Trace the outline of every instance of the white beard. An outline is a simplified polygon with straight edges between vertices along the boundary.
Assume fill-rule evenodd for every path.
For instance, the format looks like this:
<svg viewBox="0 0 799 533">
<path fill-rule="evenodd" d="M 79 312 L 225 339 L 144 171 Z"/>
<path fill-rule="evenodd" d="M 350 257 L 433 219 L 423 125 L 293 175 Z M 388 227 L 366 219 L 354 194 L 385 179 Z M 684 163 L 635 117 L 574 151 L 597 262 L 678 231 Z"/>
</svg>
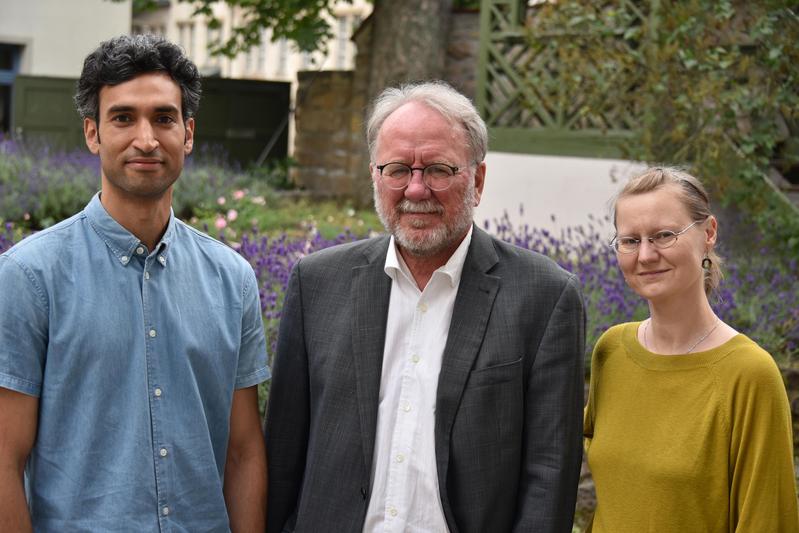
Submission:
<svg viewBox="0 0 799 533">
<path fill-rule="evenodd" d="M 401 248 L 413 255 L 421 257 L 432 256 L 451 246 L 466 233 L 473 222 L 473 214 L 476 194 L 473 180 L 469 180 L 467 187 L 463 194 L 462 205 L 458 211 L 449 221 L 445 220 L 433 227 L 425 228 L 426 223 L 418 219 L 411 224 L 412 228 L 403 227 L 400 222 L 400 215 L 404 213 L 433 213 L 440 214 L 444 212 L 443 206 L 436 200 L 432 198 L 421 202 L 413 202 L 404 198 L 392 208 L 387 209 L 382 200 L 378 191 L 378 187 L 373 181 L 373 194 L 376 211 L 382 223 L 388 232 L 392 234 Z"/>
</svg>

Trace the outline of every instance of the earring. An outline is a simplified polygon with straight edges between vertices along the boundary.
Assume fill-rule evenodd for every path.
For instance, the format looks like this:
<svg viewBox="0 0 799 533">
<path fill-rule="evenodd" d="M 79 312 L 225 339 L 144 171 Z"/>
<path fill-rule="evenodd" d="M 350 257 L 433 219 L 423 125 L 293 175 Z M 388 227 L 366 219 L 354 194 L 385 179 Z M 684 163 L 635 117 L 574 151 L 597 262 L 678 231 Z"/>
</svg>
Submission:
<svg viewBox="0 0 799 533">
<path fill-rule="evenodd" d="M 701 263 L 702 268 L 707 272 L 709 272 L 712 267 L 713 263 L 711 259 L 706 255 L 705 255 Z"/>
</svg>

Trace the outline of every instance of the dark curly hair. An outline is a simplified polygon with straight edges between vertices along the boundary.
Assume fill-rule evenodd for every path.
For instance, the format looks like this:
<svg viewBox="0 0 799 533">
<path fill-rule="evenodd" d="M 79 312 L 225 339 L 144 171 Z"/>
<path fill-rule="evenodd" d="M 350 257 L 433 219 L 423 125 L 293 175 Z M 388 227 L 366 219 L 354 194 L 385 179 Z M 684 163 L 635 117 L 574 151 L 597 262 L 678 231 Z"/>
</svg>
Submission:
<svg viewBox="0 0 799 533">
<path fill-rule="evenodd" d="M 75 104 L 82 119 L 89 118 L 98 121 L 99 109 L 99 92 L 102 87 L 117 85 L 129 80 L 140 74 L 152 72 L 165 72 L 180 86 L 182 97 L 182 114 L 184 122 L 195 114 L 199 106 L 201 91 L 200 75 L 195 65 L 183 52 L 181 48 L 161 37 L 152 35 L 122 35 L 101 43 L 99 47 L 86 57 L 80 77 L 76 85 Z"/>
</svg>

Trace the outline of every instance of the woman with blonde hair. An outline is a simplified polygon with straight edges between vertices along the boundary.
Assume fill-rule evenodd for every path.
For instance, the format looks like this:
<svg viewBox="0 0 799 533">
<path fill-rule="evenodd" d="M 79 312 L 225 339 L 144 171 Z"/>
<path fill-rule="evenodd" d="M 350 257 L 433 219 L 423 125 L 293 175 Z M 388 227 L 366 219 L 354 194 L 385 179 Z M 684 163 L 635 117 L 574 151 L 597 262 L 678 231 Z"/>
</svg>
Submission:
<svg viewBox="0 0 799 533">
<path fill-rule="evenodd" d="M 585 413 L 586 450 L 597 492 L 597 506 L 589 532 L 599 533 L 799 532 L 793 455 L 791 414 L 782 378 L 773 358 L 753 341 L 724 322 L 714 312 L 708 298 L 719 282 L 721 260 L 715 252 L 718 223 L 710 210 L 708 194 L 696 177 L 672 168 L 652 168 L 627 182 L 615 200 L 614 217 L 616 235 L 612 242 L 621 271 L 628 285 L 648 303 L 650 315 L 645 321 L 616 325 L 602 335 L 593 352 L 589 398 Z"/>
</svg>

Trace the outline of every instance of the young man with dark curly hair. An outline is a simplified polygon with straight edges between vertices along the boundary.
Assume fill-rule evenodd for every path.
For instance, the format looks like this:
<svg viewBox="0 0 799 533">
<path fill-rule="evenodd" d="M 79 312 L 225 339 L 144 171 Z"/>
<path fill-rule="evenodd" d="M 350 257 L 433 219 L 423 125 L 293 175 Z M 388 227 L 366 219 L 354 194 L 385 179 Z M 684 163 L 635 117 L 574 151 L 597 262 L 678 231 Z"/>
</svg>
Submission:
<svg viewBox="0 0 799 533">
<path fill-rule="evenodd" d="M 257 283 L 250 265 L 228 247 L 176 220 L 171 208 L 172 188 L 192 147 L 201 86 L 197 69 L 176 45 L 156 36 L 122 36 L 103 43 L 86 58 L 75 98 L 83 122 L 87 147 L 101 158 L 101 190 L 80 213 L 22 241 L 0 257 L 0 531 L 261 531 L 264 527 L 266 488 L 266 458 L 258 411 L 256 385 L 269 378 Z"/>
</svg>

